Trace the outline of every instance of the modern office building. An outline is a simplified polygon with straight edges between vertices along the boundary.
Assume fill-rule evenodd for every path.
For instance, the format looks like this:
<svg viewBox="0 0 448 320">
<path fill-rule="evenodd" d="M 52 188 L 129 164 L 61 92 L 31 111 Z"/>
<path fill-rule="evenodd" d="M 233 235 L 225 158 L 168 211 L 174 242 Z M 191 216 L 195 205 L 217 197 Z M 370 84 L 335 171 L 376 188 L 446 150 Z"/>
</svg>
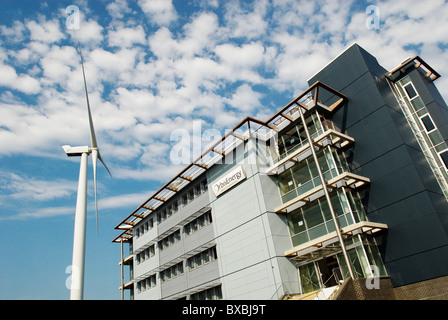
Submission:
<svg viewBox="0 0 448 320">
<path fill-rule="evenodd" d="M 308 80 L 310 87 L 265 121 L 247 117 L 122 220 L 116 227 L 121 233 L 112 241 L 121 243 L 122 294 L 128 288 L 132 299 L 302 299 L 312 295 L 327 298 L 439 299 L 448 297 L 448 145 L 448 108 L 433 83 L 440 75 L 419 57 L 409 58 L 393 70 L 389 71 L 380 66 L 375 58 L 355 43 Z"/>
</svg>

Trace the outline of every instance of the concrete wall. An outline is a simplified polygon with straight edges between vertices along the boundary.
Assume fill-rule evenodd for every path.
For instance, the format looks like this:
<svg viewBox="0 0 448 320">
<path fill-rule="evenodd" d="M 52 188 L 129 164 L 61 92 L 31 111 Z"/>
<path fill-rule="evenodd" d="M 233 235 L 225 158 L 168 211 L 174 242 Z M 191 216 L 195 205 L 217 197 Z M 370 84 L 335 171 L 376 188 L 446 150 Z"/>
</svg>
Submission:
<svg viewBox="0 0 448 320">
<path fill-rule="evenodd" d="M 297 268 L 283 256 L 284 251 L 291 247 L 291 242 L 285 218 L 273 212 L 274 208 L 281 203 L 279 191 L 275 179 L 259 172 L 256 145 L 251 141 L 247 144 L 244 159 L 238 157 L 235 164 L 227 164 L 217 165 L 209 171 L 208 176 L 211 182 L 219 178 L 223 172 L 227 171 L 236 166 L 242 166 L 246 174 L 246 179 L 217 198 L 213 194 L 211 202 L 218 257 L 218 262 L 220 267 L 223 295 L 224 299 L 270 299 L 275 293 L 275 298 L 283 293 L 282 282 L 292 290 L 298 291 L 298 281 Z M 261 161 L 263 166 L 265 161 Z"/>
<path fill-rule="evenodd" d="M 216 164 L 205 173 L 209 185 L 208 192 L 203 194 L 184 207 L 180 205 L 178 211 L 140 237 L 134 240 L 134 250 L 138 252 L 152 240 L 163 233 L 169 234 L 180 228 L 182 240 L 160 252 L 157 247 L 155 256 L 135 266 L 135 276 L 137 277 L 161 266 L 167 266 L 173 261 L 178 261 L 180 257 L 184 263 L 184 273 L 163 283 L 157 278 L 157 287 L 135 294 L 135 299 L 146 299 L 153 298 L 170 299 L 183 297 L 213 285 L 221 284 L 223 299 L 276 299 L 286 292 L 296 292 L 300 289 L 296 266 L 283 256 L 284 251 L 291 248 L 291 241 L 285 217 L 274 212 L 274 208 L 281 204 L 280 195 L 275 177 L 271 177 L 259 172 L 259 166 L 263 168 L 268 165 L 263 157 L 265 151 L 259 150 L 254 141 L 250 140 L 238 152 L 230 164 Z M 212 183 L 240 164 L 246 173 L 246 179 L 217 197 L 212 191 Z M 190 271 L 185 262 L 190 253 L 208 243 L 216 244 L 217 260 Z M 183 231 L 184 221 L 204 208 L 211 208 L 212 223 L 187 236 Z M 204 178 L 200 177 L 188 187 L 178 193 L 177 198 L 181 199 L 183 194 Z"/>
</svg>

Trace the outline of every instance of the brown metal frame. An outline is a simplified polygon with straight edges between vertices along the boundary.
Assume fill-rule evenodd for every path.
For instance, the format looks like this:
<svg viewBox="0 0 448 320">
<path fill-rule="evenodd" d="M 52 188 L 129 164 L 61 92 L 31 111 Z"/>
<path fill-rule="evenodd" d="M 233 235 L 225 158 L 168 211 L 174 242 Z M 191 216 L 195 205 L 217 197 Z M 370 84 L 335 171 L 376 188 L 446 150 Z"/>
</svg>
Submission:
<svg viewBox="0 0 448 320">
<path fill-rule="evenodd" d="M 397 67 L 388 73 L 390 77 L 391 76 L 395 73 L 399 71 L 403 73 L 405 71 L 404 68 L 411 63 L 415 63 L 415 68 L 424 67 L 426 72 L 425 77 L 429 78 L 431 80 L 429 81 L 434 81 L 442 76 L 438 73 L 421 58 L 419 56 L 415 56 L 412 58 L 410 58 L 406 60 L 401 64 Z"/>
<path fill-rule="evenodd" d="M 142 209 L 154 211 L 168 199 L 170 193 L 175 193 L 180 190 L 170 185 L 179 178 L 189 183 L 195 179 L 186 173 L 194 167 L 199 167 L 205 171 L 210 167 L 203 161 L 207 154 L 213 152 L 224 158 L 225 152 L 216 147 L 222 143 L 231 136 L 241 140 L 246 141 L 248 138 L 235 131 L 246 125 L 250 136 L 252 136 L 252 132 L 256 132 L 262 127 L 266 127 L 269 129 L 267 133 L 271 130 L 278 131 L 278 126 L 284 121 L 293 122 L 292 113 L 293 108 L 301 107 L 308 110 L 307 106 L 300 101 L 306 98 L 309 94 L 313 94 L 313 99 L 315 106 L 320 102 L 319 95 L 322 92 L 328 92 L 339 98 L 339 99 L 328 108 L 328 111 L 332 112 L 344 102 L 347 98 L 341 93 L 327 85 L 318 81 L 311 86 L 265 121 L 262 121 L 251 117 L 247 117 L 240 122 L 230 131 L 223 136 L 191 163 L 170 180 L 118 224 L 115 229 L 123 230 L 124 226 L 126 228 L 122 233 L 112 240 L 112 242 L 130 242 L 132 237 L 132 228 L 136 222 L 127 220 L 131 219 L 140 218 L 142 219 L 146 216 L 137 212 Z M 147 205 L 152 200 L 158 201 L 155 205 Z M 251 123 L 258 125 L 256 130 L 251 127 Z"/>
</svg>

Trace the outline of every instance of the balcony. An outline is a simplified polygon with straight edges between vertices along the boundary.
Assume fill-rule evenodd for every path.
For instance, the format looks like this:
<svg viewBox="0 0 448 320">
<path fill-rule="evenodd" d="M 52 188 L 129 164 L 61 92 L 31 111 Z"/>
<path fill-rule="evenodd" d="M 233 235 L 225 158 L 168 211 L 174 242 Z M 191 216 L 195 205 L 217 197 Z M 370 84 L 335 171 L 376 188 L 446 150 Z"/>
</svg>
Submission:
<svg viewBox="0 0 448 320">
<path fill-rule="evenodd" d="M 341 249 L 337 239 L 336 231 L 335 231 L 298 245 L 289 250 L 285 251 L 285 256 L 296 261 L 311 261 L 330 253 L 340 251 Z M 360 234 L 372 234 L 389 228 L 386 224 L 367 221 L 362 221 L 357 223 L 346 226 L 341 229 L 342 236 L 351 237 Z"/>
<path fill-rule="evenodd" d="M 336 188 L 346 187 L 353 188 L 358 188 L 366 184 L 370 183 L 370 179 L 365 177 L 348 172 L 344 172 L 339 174 L 333 178 L 327 181 L 327 187 Z M 324 195 L 322 192 L 323 188 L 322 184 L 320 184 L 306 192 L 302 193 L 278 207 L 274 209 L 276 213 L 286 213 L 290 211 L 293 207 L 296 208 L 295 204 L 300 203 L 298 202 L 306 203 L 310 202 Z M 312 180 L 318 179 L 317 177 Z"/>
<path fill-rule="evenodd" d="M 274 156 L 272 159 L 272 165 L 266 170 L 266 174 L 271 175 L 278 174 L 280 168 L 285 165 L 289 163 L 294 163 L 298 162 L 302 158 L 306 156 L 309 152 L 310 144 L 306 141 L 301 141 L 288 149 L 284 153 L 277 157 Z M 337 131 L 334 129 L 328 129 L 325 131 L 318 130 L 313 136 L 312 134 L 313 143 L 317 148 L 322 148 L 326 146 L 330 146 L 341 149 L 350 145 L 355 141 L 352 137 Z"/>
</svg>

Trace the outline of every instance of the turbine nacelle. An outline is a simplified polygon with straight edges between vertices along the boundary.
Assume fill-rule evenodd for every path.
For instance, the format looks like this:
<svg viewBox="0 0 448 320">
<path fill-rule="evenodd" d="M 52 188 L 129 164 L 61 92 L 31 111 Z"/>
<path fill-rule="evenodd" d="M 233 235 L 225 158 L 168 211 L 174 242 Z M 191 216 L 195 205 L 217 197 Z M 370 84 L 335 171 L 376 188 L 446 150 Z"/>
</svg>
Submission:
<svg viewBox="0 0 448 320">
<path fill-rule="evenodd" d="M 88 146 L 82 146 L 72 147 L 69 145 L 64 145 L 62 147 L 65 152 L 69 157 L 80 156 L 84 153 L 90 154 L 91 150 Z"/>
</svg>

